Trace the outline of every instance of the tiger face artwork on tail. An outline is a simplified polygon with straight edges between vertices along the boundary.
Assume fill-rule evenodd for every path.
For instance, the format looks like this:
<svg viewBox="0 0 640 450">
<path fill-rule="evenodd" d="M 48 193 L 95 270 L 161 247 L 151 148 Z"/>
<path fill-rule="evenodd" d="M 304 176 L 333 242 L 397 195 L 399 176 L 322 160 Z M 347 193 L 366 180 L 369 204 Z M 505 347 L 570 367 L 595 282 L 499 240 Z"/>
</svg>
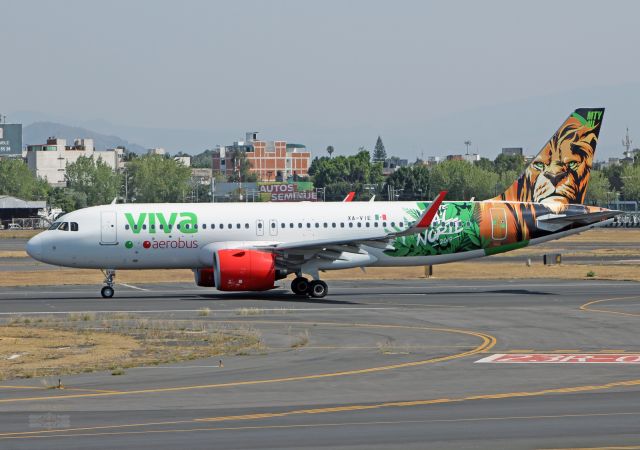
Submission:
<svg viewBox="0 0 640 450">
<path fill-rule="evenodd" d="M 544 203 L 552 210 L 557 211 L 569 204 L 582 204 L 584 201 L 603 115 L 604 109 L 585 109 L 577 109 L 563 124 L 529 165 L 521 176 L 500 196 L 494 199 L 499 200 Z"/>
</svg>

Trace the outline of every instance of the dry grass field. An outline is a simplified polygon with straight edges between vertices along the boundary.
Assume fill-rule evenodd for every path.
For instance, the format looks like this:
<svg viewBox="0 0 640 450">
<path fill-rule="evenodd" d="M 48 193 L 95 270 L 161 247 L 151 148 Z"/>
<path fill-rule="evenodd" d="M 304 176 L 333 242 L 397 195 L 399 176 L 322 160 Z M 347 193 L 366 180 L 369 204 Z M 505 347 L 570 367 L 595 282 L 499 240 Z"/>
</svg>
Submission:
<svg viewBox="0 0 640 450">
<path fill-rule="evenodd" d="M 104 370 L 112 370 L 114 375 L 121 374 L 126 368 L 204 358 L 212 356 L 247 354 L 263 350 L 260 334 L 247 326 L 229 327 L 200 320 L 152 320 L 129 315 L 111 313 L 107 314 L 82 313 L 53 318 L 49 316 L 24 318 L 16 317 L 0 325 L 0 379 L 41 377 Z"/>
</svg>

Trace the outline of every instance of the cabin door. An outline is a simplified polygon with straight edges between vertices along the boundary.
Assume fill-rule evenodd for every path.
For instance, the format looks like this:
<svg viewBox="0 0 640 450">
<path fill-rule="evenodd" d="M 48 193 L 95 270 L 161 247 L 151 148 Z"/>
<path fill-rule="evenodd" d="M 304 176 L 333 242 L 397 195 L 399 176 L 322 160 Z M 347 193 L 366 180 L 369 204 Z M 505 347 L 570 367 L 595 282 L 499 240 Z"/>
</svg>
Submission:
<svg viewBox="0 0 640 450">
<path fill-rule="evenodd" d="M 100 245 L 117 245 L 117 217 L 115 211 L 101 211 L 101 238 Z"/>
</svg>

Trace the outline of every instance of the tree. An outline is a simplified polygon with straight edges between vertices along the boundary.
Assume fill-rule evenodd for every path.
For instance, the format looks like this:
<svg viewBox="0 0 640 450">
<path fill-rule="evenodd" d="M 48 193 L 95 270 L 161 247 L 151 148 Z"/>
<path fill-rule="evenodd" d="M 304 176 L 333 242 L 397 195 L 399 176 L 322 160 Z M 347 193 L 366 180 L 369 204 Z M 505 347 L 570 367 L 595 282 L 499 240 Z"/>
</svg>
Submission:
<svg viewBox="0 0 640 450">
<path fill-rule="evenodd" d="M 389 187 L 400 193 L 400 199 L 413 200 L 421 200 L 430 199 L 433 193 L 431 187 L 431 172 L 426 166 L 420 165 L 416 165 L 409 167 L 401 167 L 388 177 L 385 186 L 385 190 Z"/>
<path fill-rule="evenodd" d="M 378 136 L 375 146 L 373 156 L 373 161 L 376 162 L 380 162 L 384 163 L 387 157 L 386 151 L 384 145 L 380 136 Z"/>
<path fill-rule="evenodd" d="M 253 182 L 257 181 L 257 175 L 251 171 L 251 164 L 247 158 L 244 150 L 238 149 L 231 151 L 230 156 L 231 162 L 234 169 L 232 173 L 228 177 L 228 182 Z"/>
<path fill-rule="evenodd" d="M 100 159 L 95 160 L 91 157 L 80 156 L 74 163 L 67 164 L 66 173 L 67 186 L 72 190 L 78 192 L 83 192 L 86 196 L 86 202 L 90 206 L 110 203 L 113 199 L 117 197 L 121 186 L 121 176 L 113 171 L 110 166 Z"/>
<path fill-rule="evenodd" d="M 604 172 L 597 170 L 591 170 L 589 183 L 587 189 L 585 203 L 593 205 L 605 205 L 612 199 L 610 195 L 611 189 L 609 181 Z"/>
<path fill-rule="evenodd" d="M 27 200 L 42 199 L 46 198 L 49 188 L 48 183 L 43 179 L 36 177 L 29 169 L 22 159 L 18 158 L 4 159 L 0 161 L 0 194 L 4 195 L 8 195 Z"/>
<path fill-rule="evenodd" d="M 191 157 L 191 167 L 198 168 L 212 168 L 213 160 L 213 151 L 208 149 L 201 153 Z"/>
<path fill-rule="evenodd" d="M 382 163 L 372 163 L 369 152 L 365 150 L 360 150 L 356 155 L 346 156 L 337 156 L 336 158 L 322 157 L 314 159 L 309 170 L 309 174 L 312 178 L 316 187 L 326 188 L 326 194 L 325 198 L 331 200 L 341 200 L 348 192 L 353 191 L 357 193 L 364 193 L 364 184 L 373 184 L 377 185 L 383 181 L 382 168 Z"/>
<path fill-rule="evenodd" d="M 626 200 L 636 201 L 640 199 L 640 166 L 632 165 L 629 164 L 624 166 L 622 170 L 621 178 L 623 182 L 622 191 Z"/>
<path fill-rule="evenodd" d="M 330 146 L 327 146 L 326 150 L 329 155 L 329 157 L 330 159 L 334 151 L 334 147 L 332 145 L 328 145 Z"/>
<path fill-rule="evenodd" d="M 126 166 L 131 178 L 131 182 L 129 188 L 136 201 L 153 203 L 162 202 L 182 202 L 191 192 L 190 182 L 191 170 L 173 159 L 167 159 L 157 155 L 146 155 L 133 160 Z"/>
<path fill-rule="evenodd" d="M 474 197 L 480 200 L 493 197 L 500 180 L 499 176 L 495 173 L 484 170 L 466 161 L 452 160 L 442 162 L 435 167 L 432 172 L 432 176 L 433 186 L 439 190 L 447 190 L 449 193 L 448 198 L 455 200 L 467 200 Z"/>
<path fill-rule="evenodd" d="M 525 163 L 524 156 L 518 155 L 499 154 L 494 161 L 495 172 L 500 173 L 510 170 L 515 171 L 520 174 L 524 171 L 525 167 Z"/>
</svg>

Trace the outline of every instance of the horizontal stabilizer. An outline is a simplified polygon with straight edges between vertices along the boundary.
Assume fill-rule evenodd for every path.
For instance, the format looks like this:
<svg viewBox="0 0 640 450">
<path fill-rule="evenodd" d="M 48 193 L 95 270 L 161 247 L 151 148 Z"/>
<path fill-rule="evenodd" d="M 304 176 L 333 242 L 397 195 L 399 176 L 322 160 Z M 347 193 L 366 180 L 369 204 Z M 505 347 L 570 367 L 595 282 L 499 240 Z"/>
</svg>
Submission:
<svg viewBox="0 0 640 450">
<path fill-rule="evenodd" d="M 556 231 L 569 225 L 575 224 L 582 225 L 588 225 L 612 218 L 622 213 L 622 211 L 616 210 L 606 210 L 597 212 L 572 215 L 566 215 L 550 214 L 542 216 L 537 219 L 537 227 L 549 231 Z"/>
</svg>

